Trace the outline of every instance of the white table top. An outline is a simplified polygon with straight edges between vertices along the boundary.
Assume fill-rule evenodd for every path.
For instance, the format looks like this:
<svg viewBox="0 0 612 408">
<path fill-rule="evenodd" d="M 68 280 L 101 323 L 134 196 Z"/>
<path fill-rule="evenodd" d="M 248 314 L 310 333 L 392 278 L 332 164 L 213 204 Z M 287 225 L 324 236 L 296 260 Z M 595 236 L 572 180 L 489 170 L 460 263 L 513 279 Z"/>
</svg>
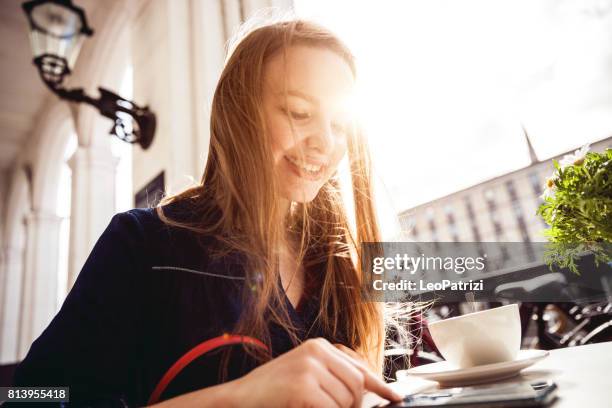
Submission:
<svg viewBox="0 0 612 408">
<path fill-rule="evenodd" d="M 553 350 L 548 357 L 523 370 L 521 375 L 505 381 L 536 380 L 551 379 L 558 384 L 557 399 L 550 407 L 555 408 L 585 408 L 612 407 L 612 342 L 607 342 L 583 346 Z M 391 384 L 393 388 L 404 394 L 414 393 L 437 387 L 437 383 L 412 377 L 408 380 Z M 370 393 L 364 398 L 362 408 L 369 408 L 383 400 Z"/>
</svg>

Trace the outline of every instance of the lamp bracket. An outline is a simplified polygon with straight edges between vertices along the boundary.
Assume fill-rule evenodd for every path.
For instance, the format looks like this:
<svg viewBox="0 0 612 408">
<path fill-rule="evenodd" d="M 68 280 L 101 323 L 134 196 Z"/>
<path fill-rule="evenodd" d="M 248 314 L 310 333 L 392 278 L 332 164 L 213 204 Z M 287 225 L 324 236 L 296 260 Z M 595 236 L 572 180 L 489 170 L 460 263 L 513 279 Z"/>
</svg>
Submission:
<svg viewBox="0 0 612 408">
<path fill-rule="evenodd" d="M 156 116 L 147 106 L 142 107 L 105 88 L 99 87 L 98 90 L 100 94 L 99 98 L 94 98 L 86 94 L 83 88 L 66 89 L 61 86 L 66 75 L 71 74 L 66 59 L 50 54 L 44 54 L 34 58 L 34 63 L 37 67 L 41 78 L 48 88 L 62 99 L 73 102 L 86 103 L 97 108 L 100 114 L 114 121 L 109 133 L 128 143 L 138 143 L 143 149 L 147 149 L 152 143 L 156 127 Z M 135 121 L 136 125 L 130 124 L 130 118 Z"/>
</svg>

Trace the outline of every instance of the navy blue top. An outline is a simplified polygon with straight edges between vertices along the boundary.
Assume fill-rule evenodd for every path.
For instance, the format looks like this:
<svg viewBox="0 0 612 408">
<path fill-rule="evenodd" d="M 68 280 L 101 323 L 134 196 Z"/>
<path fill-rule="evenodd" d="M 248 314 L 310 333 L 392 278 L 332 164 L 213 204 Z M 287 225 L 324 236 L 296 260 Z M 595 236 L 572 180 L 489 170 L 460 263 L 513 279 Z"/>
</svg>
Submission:
<svg viewBox="0 0 612 408">
<path fill-rule="evenodd" d="M 244 271 L 236 257 L 211 258 L 206 250 L 207 240 L 185 229 L 171 227 L 163 223 L 153 209 L 137 209 L 115 215 L 96 244 L 57 315 L 31 347 L 26 357 L 16 370 L 14 381 L 15 386 L 69 386 L 71 406 L 145 406 L 151 393 L 165 372 L 185 353 L 203 341 L 231 331 L 241 312 L 241 291 L 244 286 Z M 176 377 L 162 395 L 162 400 L 219 383 L 221 354 L 219 349 L 194 360 Z M 291 320 L 301 331 L 301 339 L 323 336 L 333 341 L 343 342 L 324 335 L 314 322 L 319 306 L 316 294 L 302 302 L 296 311 L 285 296 Z M 256 366 L 239 345 L 233 347 L 227 380 L 242 376 Z M 273 356 L 280 355 L 293 347 L 288 335 L 280 326 L 270 325 Z M 186 215 L 175 204 L 165 207 L 168 216 L 180 219 Z"/>
</svg>

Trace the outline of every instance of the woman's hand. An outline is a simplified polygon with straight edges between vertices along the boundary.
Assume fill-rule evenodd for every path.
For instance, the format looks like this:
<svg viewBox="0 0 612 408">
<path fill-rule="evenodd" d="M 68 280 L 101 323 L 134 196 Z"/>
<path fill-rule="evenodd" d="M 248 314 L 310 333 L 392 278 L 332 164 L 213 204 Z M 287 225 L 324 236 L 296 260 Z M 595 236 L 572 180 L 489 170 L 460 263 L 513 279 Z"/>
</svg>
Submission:
<svg viewBox="0 0 612 408">
<path fill-rule="evenodd" d="M 245 376 L 234 381 L 232 394 L 241 407 L 260 407 L 264 406 L 287 407 L 360 407 L 364 391 L 371 391 L 388 400 L 397 401 L 402 398 L 367 368 L 367 364 L 350 356 L 323 338 L 308 340 L 294 349 L 255 369 Z"/>
<path fill-rule="evenodd" d="M 350 357 L 362 363 L 367 367 L 369 367 L 369 363 L 366 358 L 352 349 L 342 344 L 338 343 L 334 343 L 333 345 L 341 351 L 348 355 Z"/>
</svg>

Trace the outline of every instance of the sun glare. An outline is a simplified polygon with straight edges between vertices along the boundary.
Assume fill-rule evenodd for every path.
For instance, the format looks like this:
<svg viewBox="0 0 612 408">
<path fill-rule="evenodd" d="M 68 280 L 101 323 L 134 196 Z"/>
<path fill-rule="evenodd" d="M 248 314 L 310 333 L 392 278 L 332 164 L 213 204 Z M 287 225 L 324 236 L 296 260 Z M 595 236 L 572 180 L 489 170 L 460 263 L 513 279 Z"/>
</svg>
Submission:
<svg viewBox="0 0 612 408">
<path fill-rule="evenodd" d="M 350 1 L 296 0 L 296 14 L 328 26 L 345 40 L 356 56 L 359 82 L 355 110 L 369 137 L 380 193 L 395 212 L 420 204 L 529 164 L 522 128 L 527 130 L 541 160 L 612 135 L 612 76 L 608 60 L 612 60 L 612 1 L 585 2 L 553 1 L 447 0 L 358 2 Z"/>
</svg>

